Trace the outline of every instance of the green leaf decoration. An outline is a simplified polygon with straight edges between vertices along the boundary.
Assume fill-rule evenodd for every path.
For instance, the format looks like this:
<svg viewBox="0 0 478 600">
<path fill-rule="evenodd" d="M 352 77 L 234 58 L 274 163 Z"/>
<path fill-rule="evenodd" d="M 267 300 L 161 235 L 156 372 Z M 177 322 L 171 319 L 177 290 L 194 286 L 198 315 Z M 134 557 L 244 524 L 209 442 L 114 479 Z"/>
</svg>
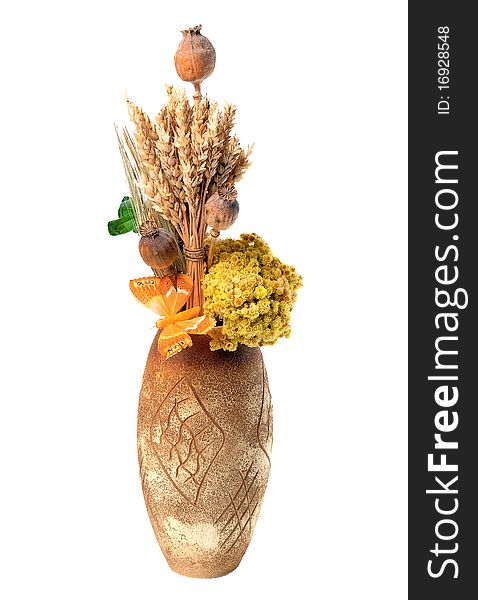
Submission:
<svg viewBox="0 0 478 600">
<path fill-rule="evenodd" d="M 110 235 L 114 236 L 124 234 L 129 232 L 134 229 L 131 219 L 127 218 L 123 218 L 108 222 L 108 231 Z"/>
<path fill-rule="evenodd" d="M 118 211 L 118 219 L 108 222 L 108 233 L 113 236 L 127 233 L 134 230 L 137 234 L 137 229 L 130 197 L 126 196 L 121 201 Z"/>
</svg>

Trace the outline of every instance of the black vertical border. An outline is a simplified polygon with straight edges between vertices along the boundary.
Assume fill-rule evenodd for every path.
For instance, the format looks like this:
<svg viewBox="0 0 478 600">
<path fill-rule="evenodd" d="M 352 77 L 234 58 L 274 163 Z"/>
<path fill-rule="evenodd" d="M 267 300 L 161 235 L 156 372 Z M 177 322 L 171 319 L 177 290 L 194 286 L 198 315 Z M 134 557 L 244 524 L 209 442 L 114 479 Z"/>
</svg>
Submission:
<svg viewBox="0 0 478 600">
<path fill-rule="evenodd" d="M 472 13 L 476 7 L 470 2 L 437 1 L 431 2 L 409 2 L 409 314 L 409 599 L 460 600 L 478 596 L 478 396 L 474 377 L 478 370 L 478 326 L 476 280 L 478 276 L 478 226 L 477 207 L 478 152 L 477 101 L 475 97 L 478 51 L 478 29 Z M 434 450 L 435 414 L 440 409 L 434 401 L 435 383 L 426 379 L 435 372 L 435 340 L 439 334 L 435 326 L 435 270 L 438 265 L 434 255 L 435 247 L 451 244 L 452 233 L 440 231 L 435 225 L 435 153 L 442 150 L 458 150 L 458 184 L 455 188 L 459 195 L 459 224 L 457 228 L 459 255 L 459 285 L 469 292 L 469 306 L 464 310 L 459 310 L 458 349 L 459 400 L 455 408 L 459 414 L 459 426 L 448 438 L 458 440 L 459 449 L 448 453 L 450 461 L 454 455 L 458 461 L 458 492 L 459 508 L 453 517 L 459 525 L 458 535 L 448 546 L 459 543 L 457 555 L 442 555 L 442 561 L 448 557 L 456 559 L 459 566 L 458 579 L 453 578 L 454 568 L 447 567 L 441 577 L 434 579 L 427 574 L 428 560 L 435 559 L 435 565 L 441 564 L 430 551 L 436 542 L 447 545 L 436 538 L 435 526 L 440 518 L 434 508 L 434 496 L 426 495 L 426 490 L 433 486 L 434 475 L 427 472 L 427 455 Z M 446 25 L 450 28 L 450 116 L 437 115 L 438 90 L 437 85 L 437 28 Z M 443 473 L 443 479 L 447 480 L 451 474 Z"/>
</svg>

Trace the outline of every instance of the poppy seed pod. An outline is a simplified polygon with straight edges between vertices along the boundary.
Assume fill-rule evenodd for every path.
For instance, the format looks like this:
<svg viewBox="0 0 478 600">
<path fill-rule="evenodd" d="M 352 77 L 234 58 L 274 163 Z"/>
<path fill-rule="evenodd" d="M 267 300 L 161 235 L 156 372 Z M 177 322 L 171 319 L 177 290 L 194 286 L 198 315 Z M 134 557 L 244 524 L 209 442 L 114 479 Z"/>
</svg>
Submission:
<svg viewBox="0 0 478 600">
<path fill-rule="evenodd" d="M 199 25 L 182 31 L 183 37 L 176 52 L 174 59 L 177 73 L 182 80 L 190 82 L 194 84 L 196 90 L 199 90 L 202 81 L 213 73 L 215 66 L 216 55 L 215 50 L 209 39 L 204 36 L 200 33 L 201 25 Z"/>
<path fill-rule="evenodd" d="M 206 222 L 213 230 L 222 231 L 230 228 L 237 219 L 239 212 L 239 204 L 237 201 L 237 193 L 234 187 L 230 187 L 219 190 L 210 196 L 205 205 L 206 217 Z"/>
<path fill-rule="evenodd" d="M 140 227 L 141 237 L 139 243 L 139 252 L 144 262 L 149 266 L 157 270 L 165 270 L 173 264 L 178 257 L 179 253 L 178 247 L 176 241 L 172 235 L 164 229 L 158 228 L 153 223 L 147 222 Z"/>
</svg>

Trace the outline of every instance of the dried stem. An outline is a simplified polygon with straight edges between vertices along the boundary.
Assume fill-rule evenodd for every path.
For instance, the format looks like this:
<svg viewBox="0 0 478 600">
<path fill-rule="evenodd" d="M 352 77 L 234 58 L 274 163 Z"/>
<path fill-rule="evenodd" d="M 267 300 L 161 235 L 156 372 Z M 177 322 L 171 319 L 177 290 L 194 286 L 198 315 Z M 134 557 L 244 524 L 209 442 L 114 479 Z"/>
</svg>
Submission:
<svg viewBox="0 0 478 600">
<path fill-rule="evenodd" d="M 214 249 L 218 238 L 221 232 L 215 229 L 211 229 L 210 233 L 211 237 L 208 254 L 207 267 L 208 271 L 211 267 L 213 262 L 214 256 Z"/>
<path fill-rule="evenodd" d="M 193 95 L 194 103 L 195 106 L 197 110 L 197 108 L 202 98 L 201 90 L 201 86 L 200 82 L 194 84 L 195 91 Z"/>
</svg>

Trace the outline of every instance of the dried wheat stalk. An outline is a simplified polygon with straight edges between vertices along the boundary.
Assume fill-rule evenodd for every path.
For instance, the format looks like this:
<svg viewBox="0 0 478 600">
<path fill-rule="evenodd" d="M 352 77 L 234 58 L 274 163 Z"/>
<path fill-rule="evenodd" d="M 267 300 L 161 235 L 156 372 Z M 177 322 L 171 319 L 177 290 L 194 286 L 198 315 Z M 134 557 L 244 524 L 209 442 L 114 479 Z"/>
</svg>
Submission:
<svg viewBox="0 0 478 600">
<path fill-rule="evenodd" d="M 230 179 L 232 183 L 236 183 L 241 180 L 244 174 L 251 164 L 248 158 L 252 155 L 253 145 L 247 147 L 248 148 L 246 152 L 242 149 L 240 151 L 239 156 L 236 162 L 232 171 L 232 175 Z"/>
<path fill-rule="evenodd" d="M 166 177 L 157 154 L 156 147 L 158 139 L 158 133 L 155 125 L 144 112 L 128 99 L 128 106 L 130 117 L 136 125 L 135 135 L 141 166 L 141 173 L 145 193 L 150 200 L 152 206 L 167 220 L 172 222 L 182 237 L 182 216 L 180 207 L 174 200 L 171 188 L 171 181 Z"/>
<path fill-rule="evenodd" d="M 193 277 L 194 287 L 188 306 L 202 305 L 202 295 L 201 284 L 205 268 L 203 245 L 207 229 L 204 206 L 207 199 L 213 192 L 224 185 L 238 182 L 249 165 L 249 158 L 252 148 L 245 151 L 240 147 L 239 139 L 231 134 L 234 126 L 236 107 L 228 103 L 221 112 L 216 103 L 211 104 L 207 98 L 199 99 L 192 107 L 184 91 L 167 86 L 168 102 L 159 112 L 154 121 L 141 109 L 128 99 L 129 114 L 135 125 L 135 137 L 143 192 L 149 200 L 150 206 L 159 212 L 162 217 L 172 223 L 183 241 L 188 273 Z"/>
<path fill-rule="evenodd" d="M 127 141 L 121 137 L 117 127 L 115 126 L 116 135 L 126 177 L 130 192 L 131 204 L 133 211 L 134 218 L 137 231 L 150 217 L 149 212 L 149 208 L 143 193 L 141 183 L 141 178 L 137 163 L 131 161 L 127 146 Z"/>
</svg>

